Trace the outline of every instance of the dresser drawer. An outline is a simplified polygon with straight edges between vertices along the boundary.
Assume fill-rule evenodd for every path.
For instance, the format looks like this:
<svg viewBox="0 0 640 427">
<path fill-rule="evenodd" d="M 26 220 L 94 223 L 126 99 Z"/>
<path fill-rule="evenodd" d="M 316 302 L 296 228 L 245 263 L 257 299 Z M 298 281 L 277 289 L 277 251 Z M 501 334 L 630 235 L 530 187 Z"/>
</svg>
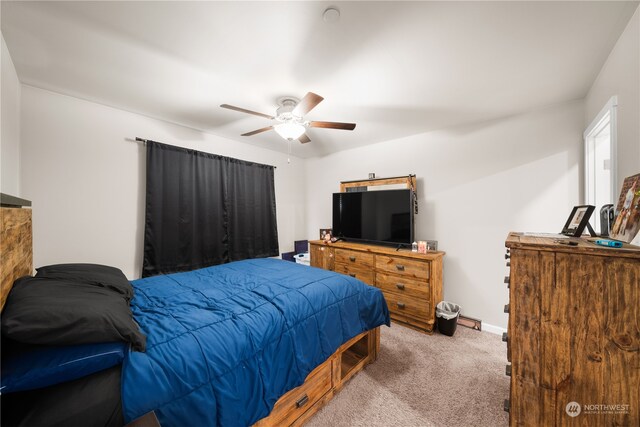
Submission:
<svg viewBox="0 0 640 427">
<path fill-rule="evenodd" d="M 278 400 L 269 416 L 259 421 L 253 426 L 286 426 L 290 425 L 319 400 L 332 388 L 331 377 L 331 371 L 332 363 L 324 363 L 310 373 L 304 384 L 288 392 Z"/>
<path fill-rule="evenodd" d="M 393 292 L 389 292 L 382 290 L 389 309 L 392 314 L 395 313 L 409 317 L 417 318 L 425 321 L 429 319 L 432 306 L 428 301 L 421 299 L 417 299 L 405 294 L 404 295 Z"/>
<path fill-rule="evenodd" d="M 380 272 L 385 272 L 399 274 L 409 278 L 428 280 L 430 263 L 427 261 L 417 260 L 406 258 L 383 255 L 376 255 L 376 269 Z"/>
<path fill-rule="evenodd" d="M 334 271 L 336 272 L 354 277 L 370 285 L 374 286 L 374 273 L 372 269 L 363 268 L 353 265 L 342 263 L 336 261 Z"/>
<path fill-rule="evenodd" d="M 335 261 L 345 264 L 354 265 L 363 268 L 373 268 L 374 264 L 374 258 L 373 254 L 343 249 L 335 249 Z"/>
<path fill-rule="evenodd" d="M 398 275 L 379 272 L 376 275 L 376 286 L 385 291 L 391 291 L 403 295 L 405 294 L 412 297 L 430 300 L 429 289 L 429 282 L 425 280 L 420 280 Z"/>
<path fill-rule="evenodd" d="M 400 322 L 406 325 L 410 325 L 411 327 L 416 328 L 420 330 L 428 332 L 428 333 L 433 332 L 435 323 L 433 320 L 429 321 L 426 321 L 420 318 L 416 318 L 411 316 L 407 316 L 394 312 L 390 312 L 391 319 L 395 322 Z"/>
</svg>

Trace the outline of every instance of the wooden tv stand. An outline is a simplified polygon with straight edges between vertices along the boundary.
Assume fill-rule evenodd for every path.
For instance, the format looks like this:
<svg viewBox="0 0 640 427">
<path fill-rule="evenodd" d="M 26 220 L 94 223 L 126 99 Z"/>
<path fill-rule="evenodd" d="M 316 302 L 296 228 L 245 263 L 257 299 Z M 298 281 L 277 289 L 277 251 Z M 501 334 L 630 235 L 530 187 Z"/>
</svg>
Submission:
<svg viewBox="0 0 640 427">
<path fill-rule="evenodd" d="M 380 288 L 385 296 L 392 320 L 422 332 L 432 333 L 435 325 L 435 307 L 442 299 L 442 267 L 444 252 L 432 251 L 425 254 L 415 253 L 405 249 L 398 250 L 385 246 L 344 242 L 329 243 L 319 240 L 309 242 L 310 246 L 311 266 L 326 269 L 357 278 L 370 285 Z"/>
</svg>

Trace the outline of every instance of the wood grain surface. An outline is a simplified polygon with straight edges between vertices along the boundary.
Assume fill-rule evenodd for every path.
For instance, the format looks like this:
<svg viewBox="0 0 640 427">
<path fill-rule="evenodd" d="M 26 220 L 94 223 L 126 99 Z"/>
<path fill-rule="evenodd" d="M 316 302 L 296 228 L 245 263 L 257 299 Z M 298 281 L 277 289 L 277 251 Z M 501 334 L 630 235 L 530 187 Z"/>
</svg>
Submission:
<svg viewBox="0 0 640 427">
<path fill-rule="evenodd" d="M 276 403 L 271 413 L 266 417 L 255 423 L 253 427 L 264 427 L 301 426 L 314 414 L 330 401 L 346 384 L 351 378 L 359 373 L 368 364 L 373 362 L 377 359 L 380 347 L 380 327 L 362 333 L 351 339 L 338 348 L 334 354 L 310 373 L 303 384 L 282 396 Z M 349 358 L 349 369 L 345 369 L 343 358 Z"/>
<path fill-rule="evenodd" d="M 447 253 L 441 251 L 430 251 L 424 254 L 415 252 L 413 252 L 409 249 L 402 248 L 398 250 L 394 247 L 378 245 L 369 245 L 364 243 L 360 243 L 340 241 L 333 243 L 320 240 L 310 240 L 309 244 L 317 245 L 328 248 L 340 248 L 372 253 L 379 254 L 387 254 L 391 256 L 400 256 L 404 258 L 411 258 L 431 261 L 441 258 Z"/>
<path fill-rule="evenodd" d="M 314 267 L 320 268 L 332 271 L 334 270 L 334 266 L 335 256 L 333 247 L 327 246 L 320 244 L 310 244 L 310 265 Z"/>
<path fill-rule="evenodd" d="M 31 275 L 33 271 L 32 230 L 32 213 L 31 209 L 25 208 L 10 208 L 2 207 L 0 210 L 0 220 L 1 224 L 0 237 L 0 309 L 4 307 L 6 300 L 15 280 L 23 276 Z"/>
<path fill-rule="evenodd" d="M 391 185 L 404 185 L 408 189 L 414 188 L 412 190 L 417 191 L 417 185 L 415 176 L 403 176 L 405 177 L 383 178 L 378 178 L 370 180 L 355 181 L 343 182 L 340 185 L 340 192 L 346 192 L 347 188 L 360 187 L 380 186 Z"/>
<path fill-rule="evenodd" d="M 620 250 L 597 246 L 581 238 L 577 247 L 568 247 L 547 238 L 535 238 L 511 233 L 506 246 L 511 248 L 509 342 L 511 349 L 512 369 L 510 403 L 510 424 L 528 426 L 640 426 L 640 249 L 629 244 Z M 579 404 L 582 412 L 574 418 L 565 409 L 572 402 Z"/>
<path fill-rule="evenodd" d="M 432 333 L 435 325 L 435 307 L 443 298 L 442 284 L 443 276 L 442 272 L 444 252 L 430 252 L 422 254 L 404 250 L 397 251 L 385 246 L 345 242 L 329 243 L 317 240 L 310 242 L 311 265 L 355 277 L 382 290 L 389 309 L 392 320 L 422 332 Z"/>
<path fill-rule="evenodd" d="M 429 300 L 430 296 L 430 291 L 429 282 L 426 280 L 419 280 L 401 275 L 385 273 L 386 272 L 376 272 L 376 286 L 385 291 L 395 292 L 401 294 L 406 294 L 412 297 Z"/>
<path fill-rule="evenodd" d="M 348 264 L 337 262 L 335 262 L 334 272 L 335 272 L 350 276 L 358 279 L 369 285 L 373 286 L 375 283 L 375 278 L 373 270 L 370 268 L 363 267 L 356 264 Z"/>
<path fill-rule="evenodd" d="M 350 264 L 357 265 L 361 267 L 371 269 L 374 264 L 374 258 L 373 254 L 361 251 L 357 251 L 349 249 L 335 248 L 335 256 L 336 262 L 340 262 L 346 264 Z"/>
<path fill-rule="evenodd" d="M 375 259 L 375 266 L 378 271 L 395 274 L 400 274 L 405 277 L 420 280 L 428 280 L 430 271 L 428 263 L 422 260 L 413 259 L 400 256 L 395 256 L 382 254 L 378 254 Z"/>
</svg>

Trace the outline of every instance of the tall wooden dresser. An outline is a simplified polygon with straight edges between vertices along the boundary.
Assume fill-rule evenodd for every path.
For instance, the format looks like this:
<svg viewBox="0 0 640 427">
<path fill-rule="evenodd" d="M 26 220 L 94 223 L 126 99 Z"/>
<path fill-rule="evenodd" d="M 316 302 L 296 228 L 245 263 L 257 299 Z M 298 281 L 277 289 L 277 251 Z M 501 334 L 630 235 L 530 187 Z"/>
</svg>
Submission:
<svg viewBox="0 0 640 427">
<path fill-rule="evenodd" d="M 620 249 L 600 247 L 587 239 L 569 239 L 579 243 L 576 247 L 558 243 L 566 239 L 541 238 L 511 232 L 506 242 L 510 275 L 504 278 L 509 287 L 510 302 L 504 309 L 509 313 L 508 332 L 503 338 L 507 342 L 507 357 L 511 364 L 505 369 L 510 378 L 510 397 L 504 404 L 510 415 L 510 425 L 539 426 L 640 426 L 640 247 L 628 245 Z"/>
<path fill-rule="evenodd" d="M 392 320 L 423 332 L 432 333 L 435 325 L 435 307 L 442 299 L 442 264 L 444 253 L 435 251 L 424 254 L 415 253 L 408 250 L 397 251 L 393 248 L 382 246 L 343 242 L 327 243 L 319 240 L 310 242 L 310 253 L 312 266 L 334 271 L 357 278 L 370 285 L 380 288 L 384 294 Z"/>
</svg>

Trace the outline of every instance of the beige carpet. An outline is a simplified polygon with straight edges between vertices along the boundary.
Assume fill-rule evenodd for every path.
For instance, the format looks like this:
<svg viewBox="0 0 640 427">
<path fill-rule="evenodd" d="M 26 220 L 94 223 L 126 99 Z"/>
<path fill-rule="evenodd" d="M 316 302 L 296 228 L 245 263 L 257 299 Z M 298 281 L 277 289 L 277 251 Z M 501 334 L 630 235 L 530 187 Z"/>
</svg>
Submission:
<svg viewBox="0 0 640 427">
<path fill-rule="evenodd" d="M 308 422 L 307 427 L 370 426 L 507 426 L 508 414 L 503 411 L 503 400 L 508 397 L 509 379 L 504 373 L 506 358 L 506 346 L 499 336 L 485 332 L 480 332 L 459 326 L 453 338 L 437 334 L 428 336 L 392 323 L 392 328 L 381 327 L 381 352 L 377 361 L 353 378 L 334 399 Z"/>
</svg>

